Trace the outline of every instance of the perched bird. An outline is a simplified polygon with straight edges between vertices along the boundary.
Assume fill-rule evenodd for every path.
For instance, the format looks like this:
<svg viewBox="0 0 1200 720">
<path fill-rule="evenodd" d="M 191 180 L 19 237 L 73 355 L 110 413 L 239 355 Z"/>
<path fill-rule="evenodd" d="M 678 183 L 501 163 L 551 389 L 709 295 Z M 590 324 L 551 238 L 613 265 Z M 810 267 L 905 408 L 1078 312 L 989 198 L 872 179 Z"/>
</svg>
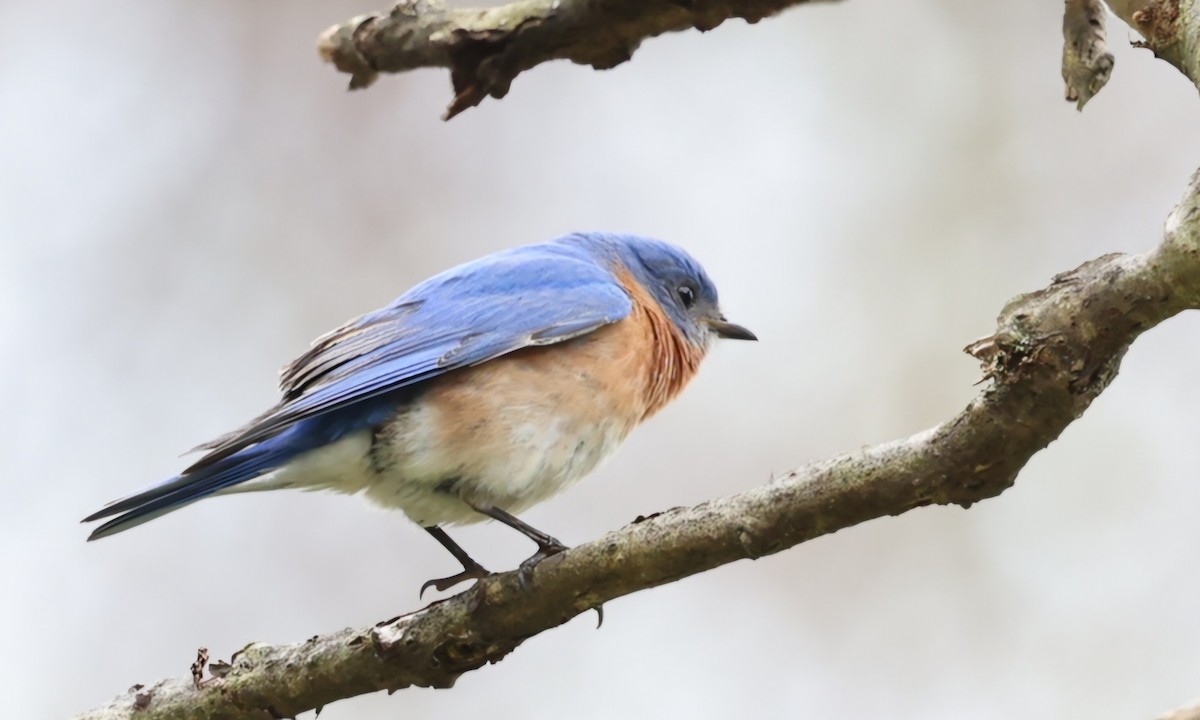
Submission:
<svg viewBox="0 0 1200 720">
<path fill-rule="evenodd" d="M 518 530 L 538 545 L 538 551 L 520 566 L 523 584 L 537 562 L 566 548 L 555 538 L 524 523 L 515 515 L 579 480 L 612 453 L 633 428 L 673 399 L 693 376 L 714 337 L 756 340 L 749 330 L 727 321 L 719 309 L 716 289 L 702 267 L 682 249 L 657 240 L 625 235 L 587 233 L 499 252 L 428 278 L 384 308 L 364 315 L 317 339 L 309 350 L 282 369 L 280 403 L 241 428 L 196 449 L 208 452 L 177 476 L 102 508 L 83 522 L 113 517 L 92 532 L 89 541 L 118 533 L 211 495 L 290 488 L 361 493 L 382 506 L 398 508 L 437 539 L 464 566 L 461 573 L 425 583 L 440 590 L 489 574 L 446 534 L 442 527 L 491 518 Z"/>
</svg>

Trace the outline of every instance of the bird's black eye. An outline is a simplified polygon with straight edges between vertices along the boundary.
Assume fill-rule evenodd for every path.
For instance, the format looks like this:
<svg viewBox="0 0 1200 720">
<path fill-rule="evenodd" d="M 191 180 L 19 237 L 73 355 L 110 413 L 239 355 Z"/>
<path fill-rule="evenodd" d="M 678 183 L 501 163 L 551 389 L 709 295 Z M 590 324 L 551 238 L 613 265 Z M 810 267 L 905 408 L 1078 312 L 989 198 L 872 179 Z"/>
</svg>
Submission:
<svg viewBox="0 0 1200 720">
<path fill-rule="evenodd" d="M 692 288 L 686 285 L 683 285 L 677 288 L 677 293 L 684 308 L 689 309 L 695 304 L 695 294 Z"/>
</svg>

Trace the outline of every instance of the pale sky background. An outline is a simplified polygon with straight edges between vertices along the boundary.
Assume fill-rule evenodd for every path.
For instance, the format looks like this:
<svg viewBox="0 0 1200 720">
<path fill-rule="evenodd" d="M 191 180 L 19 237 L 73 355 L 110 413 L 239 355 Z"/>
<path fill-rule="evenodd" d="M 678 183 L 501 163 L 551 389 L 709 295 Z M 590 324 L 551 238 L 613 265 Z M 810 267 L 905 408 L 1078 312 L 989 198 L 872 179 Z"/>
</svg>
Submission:
<svg viewBox="0 0 1200 720">
<path fill-rule="evenodd" d="M 208 501 L 113 539 L 87 545 L 79 517 L 181 468 L 180 452 L 245 421 L 273 402 L 276 369 L 337 323 L 382 304 L 433 272 L 489 252 L 583 228 L 640 232 L 686 245 L 718 281 L 728 316 L 756 330 L 762 342 L 719 346 L 685 396 L 636 433 L 602 471 L 524 517 L 571 544 L 585 541 L 647 513 L 747 489 L 790 467 L 919 431 L 953 415 L 972 397 L 979 367 L 960 348 L 990 331 L 1004 302 L 1099 254 L 1150 247 L 1200 157 L 1200 103 L 1192 86 L 1110 21 L 1115 77 L 1082 115 L 1061 99 L 1061 3 L 857 0 L 795 9 L 776 19 L 648 40 L 630 63 L 605 73 L 557 62 L 517 78 L 510 95 L 442 123 L 450 82 L 443 70 L 385 78 L 360 94 L 315 56 L 315 36 L 328 25 L 383 7 L 369 0 L 282 3 L 139 1 L 0 4 L 0 361 L 0 472 L 8 498 L 0 507 L 0 669 L 8 718 L 68 718 L 138 683 L 185 675 L 199 645 L 224 658 L 250 641 L 287 642 L 416 610 L 420 583 L 458 569 L 444 550 L 404 519 L 351 498 L 283 493 Z M 452 691 L 412 689 L 331 704 L 321 720 L 416 718 L 827 717 L 1143 720 L 1200 697 L 1200 442 L 1196 404 L 1200 319 L 1185 315 L 1148 334 L 1132 348 L 1114 385 L 1000 497 L 970 508 L 928 508 L 843 531 L 758 562 L 743 562 L 609 604 L 602 631 L 590 614 L 530 641 L 501 663 L 466 675 Z M 456 535 L 488 568 L 512 568 L 531 551 L 527 540 L 489 524 Z"/>
</svg>

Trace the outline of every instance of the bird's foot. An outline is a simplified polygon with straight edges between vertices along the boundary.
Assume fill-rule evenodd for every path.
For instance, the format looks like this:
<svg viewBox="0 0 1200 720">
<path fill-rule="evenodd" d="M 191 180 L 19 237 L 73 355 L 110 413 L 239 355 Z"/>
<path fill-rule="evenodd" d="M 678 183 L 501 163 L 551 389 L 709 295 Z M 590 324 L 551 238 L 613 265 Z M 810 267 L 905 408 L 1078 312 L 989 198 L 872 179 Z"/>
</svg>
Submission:
<svg viewBox="0 0 1200 720">
<path fill-rule="evenodd" d="M 478 580 L 490 576 L 492 573 L 477 563 L 466 567 L 463 571 L 449 577 L 429 580 L 422 585 L 419 597 L 423 597 L 424 592 L 431 587 L 443 592 L 459 584 L 471 580 Z"/>
<path fill-rule="evenodd" d="M 518 580 L 522 589 L 527 592 L 531 592 L 532 588 L 533 571 L 537 564 L 547 558 L 565 551 L 569 548 L 560 541 L 550 536 L 538 540 L 538 549 L 535 553 L 520 564 L 518 572 Z"/>
</svg>

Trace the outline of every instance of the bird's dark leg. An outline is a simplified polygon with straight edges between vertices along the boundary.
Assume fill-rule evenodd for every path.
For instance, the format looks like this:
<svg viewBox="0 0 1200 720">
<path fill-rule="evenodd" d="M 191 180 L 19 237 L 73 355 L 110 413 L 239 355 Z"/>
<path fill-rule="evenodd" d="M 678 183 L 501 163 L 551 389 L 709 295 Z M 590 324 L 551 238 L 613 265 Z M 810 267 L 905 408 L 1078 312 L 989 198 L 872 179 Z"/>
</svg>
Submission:
<svg viewBox="0 0 1200 720">
<path fill-rule="evenodd" d="M 537 544 L 539 550 L 520 564 L 518 579 L 521 585 L 526 591 L 530 590 L 533 570 L 537 563 L 546 558 L 562 552 L 568 549 L 566 545 L 552 536 L 533 527 L 503 509 L 494 506 L 484 505 L 477 506 L 472 504 L 473 509 L 498 521 L 518 531 Z"/>
<path fill-rule="evenodd" d="M 538 545 L 539 551 L 545 552 L 547 557 L 561 552 L 569 548 L 552 536 L 531 526 L 503 509 L 493 506 L 479 506 L 471 505 L 473 509 L 494 519 L 520 532 Z"/>
<path fill-rule="evenodd" d="M 423 584 L 420 591 L 420 597 L 431 586 L 440 591 L 444 591 L 464 581 L 483 578 L 491 574 L 471 557 L 443 530 L 436 525 L 423 528 L 455 557 L 463 565 L 464 569 L 461 573 L 444 578 L 430 580 Z"/>
</svg>

